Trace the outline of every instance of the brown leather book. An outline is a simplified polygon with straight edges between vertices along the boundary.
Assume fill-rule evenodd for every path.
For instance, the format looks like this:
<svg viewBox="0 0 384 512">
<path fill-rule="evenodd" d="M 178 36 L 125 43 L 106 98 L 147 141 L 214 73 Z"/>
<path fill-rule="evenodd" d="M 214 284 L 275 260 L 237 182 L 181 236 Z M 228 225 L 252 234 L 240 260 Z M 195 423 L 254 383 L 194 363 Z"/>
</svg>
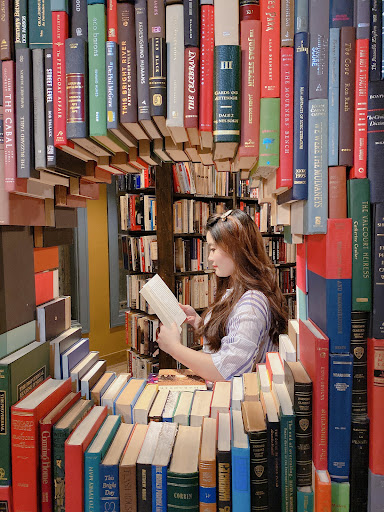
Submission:
<svg viewBox="0 0 384 512">
<path fill-rule="evenodd" d="M 282 47 L 293 47 L 294 33 L 294 22 L 295 18 L 294 11 L 294 0 L 281 0 L 281 33 L 280 38 Z"/>
<path fill-rule="evenodd" d="M 342 166 L 338 166 L 334 167 L 329 167 L 328 174 L 328 218 L 347 218 L 347 202 L 346 179 L 346 167 Z"/>
<path fill-rule="evenodd" d="M 340 38 L 340 87 L 339 130 L 339 165 L 353 166 L 354 146 L 354 107 L 355 85 L 355 27 L 342 27 Z"/>
</svg>

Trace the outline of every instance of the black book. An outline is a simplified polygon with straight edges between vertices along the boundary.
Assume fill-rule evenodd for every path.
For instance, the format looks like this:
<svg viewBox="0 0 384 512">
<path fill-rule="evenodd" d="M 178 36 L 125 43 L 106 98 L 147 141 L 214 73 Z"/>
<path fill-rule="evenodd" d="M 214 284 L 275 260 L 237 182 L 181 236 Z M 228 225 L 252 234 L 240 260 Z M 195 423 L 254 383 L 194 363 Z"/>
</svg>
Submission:
<svg viewBox="0 0 384 512">
<path fill-rule="evenodd" d="M 199 23 L 200 12 L 199 5 L 199 0 L 183 0 L 184 8 L 184 47 L 199 47 L 200 32 Z"/>
<path fill-rule="evenodd" d="M 357 416 L 352 418 L 351 437 L 350 478 L 350 512 L 359 512 L 367 510 L 368 490 L 368 472 L 369 450 L 369 420 L 367 416 Z"/>
<path fill-rule="evenodd" d="M 217 479 L 216 477 L 217 487 L 217 510 L 222 511 L 220 510 L 231 512 L 231 430 L 231 421 L 229 413 L 218 413 L 218 439 L 216 455 Z"/>
<path fill-rule="evenodd" d="M 356 22 L 355 20 L 356 32 L 356 39 L 370 39 L 370 0 L 357 0 L 356 5 L 356 10 L 355 14 Z"/>
<path fill-rule="evenodd" d="M 70 4 L 71 16 L 70 15 L 71 22 L 70 31 L 71 37 L 80 37 L 87 41 L 88 37 L 88 32 L 87 9 L 87 0 L 71 0 Z"/>
<path fill-rule="evenodd" d="M 384 141 L 384 81 L 378 81 L 368 82 L 368 87 L 367 142 L 367 174 L 370 181 L 370 201 L 374 203 L 383 201 L 384 193 L 384 181 L 382 178 L 382 152 Z"/>
<path fill-rule="evenodd" d="M 384 338 L 384 326 L 383 309 L 382 305 L 384 304 L 384 288 L 382 285 L 384 277 L 384 260 L 382 248 L 382 242 L 384 234 L 384 203 L 378 203 L 373 206 L 373 213 L 372 224 L 373 230 L 372 253 L 373 258 L 372 262 L 373 270 L 373 286 L 372 307 L 370 331 L 370 337 L 373 338 L 380 339 Z"/>
<path fill-rule="evenodd" d="M 351 335 L 350 350 L 353 355 L 353 374 L 352 397 L 352 415 L 363 415 L 367 414 L 367 337 L 369 313 L 361 311 L 352 311 L 351 316 Z"/>
<path fill-rule="evenodd" d="M 312 485 L 312 382 L 300 361 L 296 362 L 284 362 L 285 382 L 294 407 L 295 419 L 296 453 L 296 471 L 297 487 Z"/>
<path fill-rule="evenodd" d="M 17 161 L 17 178 L 29 178 L 34 173 L 33 144 L 33 100 L 31 86 L 32 67 L 31 62 L 31 51 L 27 48 L 22 48 L 16 50 L 16 122 Z"/>
<path fill-rule="evenodd" d="M 382 0 L 370 0 L 370 33 L 369 56 L 369 81 L 379 81 L 381 78 L 381 69 L 382 59 L 381 55 L 382 51 Z"/>
<path fill-rule="evenodd" d="M 68 139 L 83 138 L 87 137 L 88 133 L 87 120 L 88 122 L 87 93 L 87 43 L 83 38 L 77 37 L 65 39 L 66 88 L 67 104 L 67 119 L 66 126 Z"/>
<path fill-rule="evenodd" d="M 330 0 L 330 10 L 329 14 L 330 24 L 330 28 L 339 28 L 347 26 L 353 26 L 354 14 L 354 2 L 350 0 Z"/>
<path fill-rule="evenodd" d="M 52 49 L 45 49 L 44 52 L 45 85 L 45 95 L 46 109 L 45 113 L 46 125 L 46 150 L 47 166 L 52 167 L 56 165 L 56 149 L 54 145 L 54 140 L 53 121 L 54 117 L 53 96 L 53 60 Z"/>
</svg>

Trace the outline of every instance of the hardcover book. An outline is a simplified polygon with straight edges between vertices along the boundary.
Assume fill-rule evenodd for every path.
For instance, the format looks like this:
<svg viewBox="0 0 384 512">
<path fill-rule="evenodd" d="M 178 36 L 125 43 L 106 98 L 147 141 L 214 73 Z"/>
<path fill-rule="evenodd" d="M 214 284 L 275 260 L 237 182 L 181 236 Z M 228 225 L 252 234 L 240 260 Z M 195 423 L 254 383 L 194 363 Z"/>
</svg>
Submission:
<svg viewBox="0 0 384 512">
<path fill-rule="evenodd" d="M 52 48 L 44 49 L 44 61 L 45 83 L 45 131 L 46 157 L 47 167 L 54 166 L 56 165 L 56 149 L 54 145 L 54 116 L 53 93 L 53 56 Z M 41 180 L 41 173 L 40 178 Z"/>
<path fill-rule="evenodd" d="M 80 37 L 66 39 L 65 44 L 65 78 L 67 114 L 66 115 L 66 134 L 69 139 L 84 138 L 88 136 L 88 95 L 87 58 L 87 42 Z"/>
<path fill-rule="evenodd" d="M 28 0 L 28 42 L 29 48 L 34 49 L 38 48 L 42 49 L 52 47 L 52 17 L 50 1 L 48 0 Z"/>
<path fill-rule="evenodd" d="M 200 94 L 199 120 L 199 124 L 202 147 L 212 148 L 212 135 L 213 109 L 213 88 L 214 66 L 214 7 L 212 2 L 212 5 L 205 4 L 201 6 L 200 14 L 201 18 L 200 29 Z"/>
<path fill-rule="evenodd" d="M 351 318 L 351 346 L 350 351 L 353 356 L 353 373 L 352 396 L 352 416 L 363 416 L 367 414 L 367 336 L 369 321 L 369 313 L 364 311 L 352 311 Z"/>
<path fill-rule="evenodd" d="M 241 411 L 232 411 L 232 417 L 231 440 L 231 498 L 233 510 L 251 510 L 251 486 L 250 466 L 250 445 L 248 436 L 244 429 L 243 419 Z"/>
<path fill-rule="evenodd" d="M 350 512 L 358 512 L 367 508 L 368 492 L 368 476 L 369 446 L 369 420 L 367 416 L 352 416 L 351 433 L 350 475 Z"/>
<path fill-rule="evenodd" d="M 346 177 L 347 171 L 345 167 L 342 166 L 328 167 L 328 219 L 339 218 L 347 218 L 347 182 Z"/>
<path fill-rule="evenodd" d="M 70 17 L 71 24 L 70 29 L 70 37 L 80 37 L 87 41 L 88 39 L 87 9 L 87 0 L 70 0 L 71 10 L 69 11 L 73 14 Z"/>
<path fill-rule="evenodd" d="M 382 19 L 381 4 L 380 0 L 370 0 L 370 29 L 369 62 L 369 78 L 370 82 L 376 81 L 380 81 L 381 77 L 382 47 Z"/>
<path fill-rule="evenodd" d="M 54 143 L 56 147 L 67 144 L 66 123 L 66 93 L 67 89 L 66 84 L 66 59 L 65 55 L 66 45 L 65 41 L 68 37 L 68 14 L 63 11 L 58 12 L 52 12 L 53 60 L 53 91 L 54 113 Z M 67 108 L 72 107 L 72 104 Z"/>
<path fill-rule="evenodd" d="M 384 474 L 384 462 L 381 455 L 383 449 L 384 441 L 382 434 L 383 402 L 383 392 L 384 388 L 383 384 L 384 374 L 384 340 L 372 338 L 368 340 L 368 416 L 370 420 L 369 442 L 369 467 L 372 472 L 376 474 Z"/>
<path fill-rule="evenodd" d="M 343 26 L 340 32 L 340 100 L 339 123 L 340 127 L 339 136 L 339 165 L 353 166 L 354 144 L 354 121 L 355 99 L 355 61 L 356 57 L 355 28 Z"/>
<path fill-rule="evenodd" d="M 21 48 L 16 50 L 16 82 L 18 86 L 16 90 L 16 133 L 17 155 L 17 177 L 22 178 L 29 178 L 33 175 L 34 163 L 32 152 L 33 142 L 31 135 L 32 131 L 33 109 L 33 102 L 31 76 L 32 75 L 31 68 L 31 51 L 26 48 Z"/>
<path fill-rule="evenodd" d="M 262 23 L 261 42 L 261 68 L 266 71 L 261 74 L 261 98 L 278 98 L 280 95 L 280 65 L 279 61 L 280 47 L 280 0 L 272 0 L 268 2 L 262 2 L 260 6 L 260 18 Z"/>
<path fill-rule="evenodd" d="M 293 48 L 282 48 L 280 57 L 281 59 L 281 68 L 280 72 L 281 82 L 280 86 L 281 94 L 280 123 L 280 164 L 276 172 L 276 192 L 282 192 L 292 187 L 293 169 L 293 95 L 294 85 L 293 81 L 294 77 L 294 52 Z"/>
<path fill-rule="evenodd" d="M 329 32 L 329 2 L 324 2 L 321 0 L 310 0 L 309 5 L 309 53 L 310 57 L 309 76 L 309 99 L 327 99 L 328 95 L 328 54 Z"/>
<path fill-rule="evenodd" d="M 384 112 L 383 114 L 384 105 L 383 83 L 380 81 L 370 81 L 368 85 L 368 115 L 367 138 L 367 175 L 370 181 L 371 201 L 373 203 L 381 202 L 384 192 L 383 180 L 379 171 L 381 164 L 381 150 L 384 138 Z"/>
<path fill-rule="evenodd" d="M 339 162 L 339 121 L 340 71 L 340 28 L 331 28 L 329 35 L 329 60 L 328 83 L 328 106 L 329 110 L 328 145 L 328 166 L 337 166 Z"/>
<path fill-rule="evenodd" d="M 149 426 L 139 454 L 137 458 L 137 486 L 139 491 L 137 497 L 138 510 L 144 510 L 151 509 L 152 501 L 152 463 L 155 451 L 158 444 L 159 438 L 162 428 L 162 423 L 158 422 L 151 422 Z"/>
<path fill-rule="evenodd" d="M 372 309 L 370 331 L 370 336 L 379 339 L 384 339 L 384 326 L 381 305 L 382 304 L 384 291 L 382 286 L 383 266 L 383 254 L 381 249 L 382 245 L 384 210 L 384 203 L 378 203 L 373 206 L 372 223 L 373 223 L 372 232 L 372 287 Z"/>
</svg>

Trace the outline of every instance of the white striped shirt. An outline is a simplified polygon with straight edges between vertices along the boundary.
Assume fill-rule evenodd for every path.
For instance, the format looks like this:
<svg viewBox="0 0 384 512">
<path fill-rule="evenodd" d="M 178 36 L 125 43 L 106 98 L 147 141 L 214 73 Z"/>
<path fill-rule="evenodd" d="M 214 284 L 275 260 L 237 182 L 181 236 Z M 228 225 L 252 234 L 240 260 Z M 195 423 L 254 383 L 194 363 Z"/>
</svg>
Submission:
<svg viewBox="0 0 384 512">
<path fill-rule="evenodd" d="M 216 368 L 225 380 L 229 380 L 238 375 L 252 371 L 254 363 L 265 362 L 266 354 L 268 352 L 276 350 L 269 336 L 269 332 L 271 323 L 271 314 L 268 300 L 262 292 L 255 290 L 248 290 L 242 296 L 229 315 L 226 328 L 226 335 L 222 338 L 220 349 L 214 353 L 209 350 L 206 339 L 204 339 L 203 351 L 211 354 L 212 360 Z M 207 315 L 206 323 L 211 316 Z"/>
</svg>

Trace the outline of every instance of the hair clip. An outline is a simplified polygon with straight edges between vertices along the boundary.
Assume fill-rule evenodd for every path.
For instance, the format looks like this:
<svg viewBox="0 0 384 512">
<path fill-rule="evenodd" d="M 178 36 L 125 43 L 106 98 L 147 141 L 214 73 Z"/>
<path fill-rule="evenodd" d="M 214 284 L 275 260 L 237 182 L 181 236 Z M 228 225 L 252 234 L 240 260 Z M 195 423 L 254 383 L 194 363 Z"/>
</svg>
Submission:
<svg viewBox="0 0 384 512">
<path fill-rule="evenodd" d="M 233 212 L 232 208 L 231 210 L 229 210 L 221 215 L 221 219 L 222 221 L 226 221 L 228 217 Z"/>
</svg>

